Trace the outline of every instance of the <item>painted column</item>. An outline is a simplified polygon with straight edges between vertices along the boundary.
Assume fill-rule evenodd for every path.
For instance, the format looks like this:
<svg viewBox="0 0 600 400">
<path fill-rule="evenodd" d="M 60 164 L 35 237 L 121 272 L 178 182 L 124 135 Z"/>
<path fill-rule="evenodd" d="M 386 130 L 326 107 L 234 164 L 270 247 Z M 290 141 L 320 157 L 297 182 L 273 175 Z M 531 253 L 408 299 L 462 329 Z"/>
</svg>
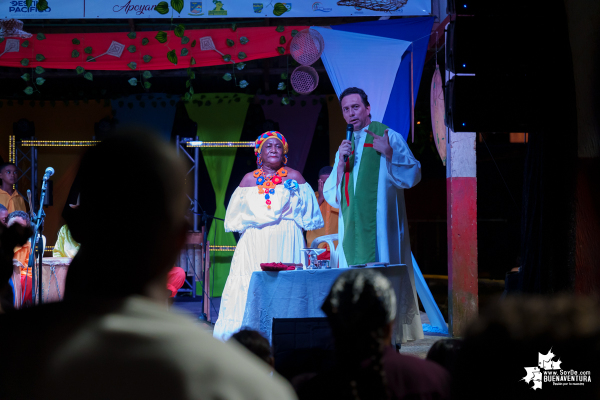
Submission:
<svg viewBox="0 0 600 400">
<path fill-rule="evenodd" d="M 447 127 L 447 162 L 446 166 L 447 188 L 447 227 L 448 249 L 448 272 L 449 332 L 454 336 L 462 336 L 466 325 L 478 315 L 477 214 L 476 150 L 475 152 L 476 132 L 453 132 Z"/>
</svg>

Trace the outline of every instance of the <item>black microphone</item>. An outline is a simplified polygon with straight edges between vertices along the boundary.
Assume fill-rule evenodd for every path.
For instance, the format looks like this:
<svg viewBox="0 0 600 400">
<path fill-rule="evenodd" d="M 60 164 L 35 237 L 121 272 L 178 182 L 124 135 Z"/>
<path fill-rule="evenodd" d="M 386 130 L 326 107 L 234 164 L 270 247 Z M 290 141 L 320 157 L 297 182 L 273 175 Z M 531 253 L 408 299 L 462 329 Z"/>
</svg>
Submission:
<svg viewBox="0 0 600 400">
<path fill-rule="evenodd" d="M 347 127 L 346 136 L 346 140 L 351 141 L 352 136 L 354 129 L 354 128 L 353 124 L 348 124 Z M 347 162 L 348 160 L 348 155 L 344 155 L 344 161 Z"/>
<path fill-rule="evenodd" d="M 55 172 L 53 168 L 52 167 L 48 167 L 45 171 L 45 173 L 43 177 L 43 180 L 48 180 L 50 176 L 52 176 L 54 173 Z"/>
</svg>

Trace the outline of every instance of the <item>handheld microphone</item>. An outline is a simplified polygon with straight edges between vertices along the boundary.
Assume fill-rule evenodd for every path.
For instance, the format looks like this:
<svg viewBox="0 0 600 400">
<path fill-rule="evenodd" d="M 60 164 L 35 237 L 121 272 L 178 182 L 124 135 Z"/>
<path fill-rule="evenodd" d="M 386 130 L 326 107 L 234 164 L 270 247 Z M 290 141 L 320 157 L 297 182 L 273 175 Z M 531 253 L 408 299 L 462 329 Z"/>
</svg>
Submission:
<svg viewBox="0 0 600 400">
<path fill-rule="evenodd" d="M 354 129 L 354 128 L 353 124 L 348 124 L 347 127 L 346 136 L 346 140 L 350 141 L 351 140 Z M 347 162 L 348 160 L 348 155 L 345 155 L 344 157 L 344 161 Z"/>
<path fill-rule="evenodd" d="M 43 177 L 43 181 L 44 180 L 50 179 L 48 178 L 53 175 L 55 171 L 54 170 L 52 167 L 48 167 L 45 171 L 45 173 Z"/>
</svg>

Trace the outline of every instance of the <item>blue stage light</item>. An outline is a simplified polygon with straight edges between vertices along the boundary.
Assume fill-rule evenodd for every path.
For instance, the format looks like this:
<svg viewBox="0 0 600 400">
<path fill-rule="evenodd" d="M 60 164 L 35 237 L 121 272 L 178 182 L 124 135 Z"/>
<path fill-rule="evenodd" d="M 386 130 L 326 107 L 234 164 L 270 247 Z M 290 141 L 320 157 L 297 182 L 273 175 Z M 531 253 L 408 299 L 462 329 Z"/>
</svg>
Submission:
<svg viewBox="0 0 600 400">
<path fill-rule="evenodd" d="M 467 8 L 467 5 L 465 4 L 462 6 L 465 8 Z"/>
<path fill-rule="evenodd" d="M 466 67 L 466 64 L 463 64 L 463 67 Z"/>
<path fill-rule="evenodd" d="M 462 123 L 462 126 L 465 126 L 465 123 Z"/>
</svg>

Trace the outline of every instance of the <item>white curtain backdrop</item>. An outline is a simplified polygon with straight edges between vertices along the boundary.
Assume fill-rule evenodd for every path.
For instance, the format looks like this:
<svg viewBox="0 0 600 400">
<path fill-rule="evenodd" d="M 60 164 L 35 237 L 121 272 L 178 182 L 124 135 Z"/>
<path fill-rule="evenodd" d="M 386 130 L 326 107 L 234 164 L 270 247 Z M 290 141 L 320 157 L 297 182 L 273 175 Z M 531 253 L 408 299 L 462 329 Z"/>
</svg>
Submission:
<svg viewBox="0 0 600 400">
<path fill-rule="evenodd" d="M 412 42 L 369 35 L 334 30 L 321 27 L 310 27 L 316 30 L 323 36 L 325 44 L 323 53 L 321 57 L 338 98 L 347 87 L 358 87 L 364 90 L 368 96 L 371 107 L 372 120 L 382 122 L 400 63 L 403 54 Z"/>
</svg>

